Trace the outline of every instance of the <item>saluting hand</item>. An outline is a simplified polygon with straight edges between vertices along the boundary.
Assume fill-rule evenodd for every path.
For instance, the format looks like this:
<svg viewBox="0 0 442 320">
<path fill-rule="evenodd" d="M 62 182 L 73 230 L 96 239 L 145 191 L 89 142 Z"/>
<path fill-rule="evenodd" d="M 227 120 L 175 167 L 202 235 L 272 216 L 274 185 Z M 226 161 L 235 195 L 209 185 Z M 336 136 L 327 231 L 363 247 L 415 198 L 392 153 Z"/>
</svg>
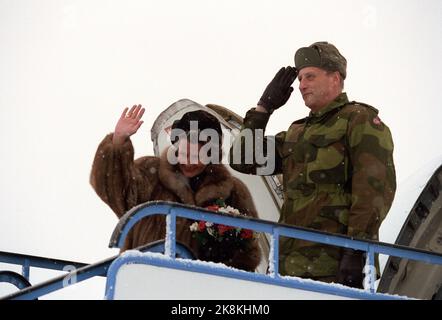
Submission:
<svg viewBox="0 0 442 320">
<path fill-rule="evenodd" d="M 135 134 L 140 127 L 144 123 L 141 119 L 145 111 L 145 109 L 140 105 L 135 105 L 128 111 L 127 106 L 124 110 L 116 125 L 114 132 L 113 139 L 113 144 L 123 144 L 131 135 Z"/>
<path fill-rule="evenodd" d="M 266 88 L 263 94 L 258 103 L 258 105 L 264 108 L 267 112 L 271 113 L 285 104 L 289 98 L 293 90 L 293 87 L 291 87 L 297 76 L 297 69 L 293 67 L 290 66 L 281 68 Z"/>
</svg>

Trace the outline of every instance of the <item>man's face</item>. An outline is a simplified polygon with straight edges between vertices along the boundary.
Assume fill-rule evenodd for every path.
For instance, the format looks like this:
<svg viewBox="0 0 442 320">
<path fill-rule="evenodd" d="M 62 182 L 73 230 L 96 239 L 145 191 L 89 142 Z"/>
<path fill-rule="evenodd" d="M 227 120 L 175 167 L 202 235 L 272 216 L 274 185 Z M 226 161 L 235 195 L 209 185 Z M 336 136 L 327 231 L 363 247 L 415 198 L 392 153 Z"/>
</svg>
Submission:
<svg viewBox="0 0 442 320">
<path fill-rule="evenodd" d="M 336 91 L 336 73 L 328 73 L 324 70 L 316 67 L 305 67 L 299 71 L 298 77 L 299 81 L 299 89 L 303 98 L 305 105 L 315 112 L 329 104 L 337 96 Z"/>
<path fill-rule="evenodd" d="M 198 143 L 191 143 L 186 139 L 181 139 L 178 146 L 178 165 L 181 172 L 185 177 L 191 178 L 196 176 L 203 172 L 206 166 L 199 158 L 199 153 L 202 145 Z"/>
</svg>

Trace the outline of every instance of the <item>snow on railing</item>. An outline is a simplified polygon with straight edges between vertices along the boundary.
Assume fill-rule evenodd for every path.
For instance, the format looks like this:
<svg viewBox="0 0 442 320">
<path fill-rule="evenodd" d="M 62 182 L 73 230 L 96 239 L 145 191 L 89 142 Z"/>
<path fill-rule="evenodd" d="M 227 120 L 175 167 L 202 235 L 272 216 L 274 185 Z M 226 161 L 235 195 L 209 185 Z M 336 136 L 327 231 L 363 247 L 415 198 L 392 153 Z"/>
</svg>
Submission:
<svg viewBox="0 0 442 320">
<path fill-rule="evenodd" d="M 145 217 L 157 214 L 166 215 L 166 236 L 165 243 L 153 243 L 136 249 L 143 251 L 164 251 L 165 255 L 145 255 L 141 254 L 136 259 L 161 266 L 219 275 L 234 278 L 317 292 L 332 294 L 344 297 L 367 299 L 404 299 L 404 297 L 375 293 L 375 282 L 376 270 L 374 264 L 376 253 L 421 261 L 432 264 L 442 264 L 442 254 L 396 245 L 374 241 L 357 239 L 341 235 L 334 234 L 242 216 L 231 216 L 227 214 L 213 212 L 197 207 L 170 202 L 155 201 L 142 204 L 128 211 L 119 221 L 113 233 L 109 246 L 121 248 L 127 235 L 134 225 Z M 196 220 L 201 220 L 263 232 L 270 234 L 269 274 L 261 274 L 230 268 L 223 268 L 220 264 L 191 260 L 191 255 L 182 245 L 177 245 L 176 238 L 176 217 L 181 217 Z M 283 276 L 279 274 L 279 236 L 288 237 L 365 251 L 367 255 L 365 269 L 364 290 L 351 288 L 338 284 L 331 284 L 295 277 Z M 111 267 L 117 262 L 121 264 L 121 258 L 127 258 L 124 253 L 93 264 L 87 265 L 82 263 L 4 252 L 0 252 L 0 262 L 21 265 L 24 280 L 29 279 L 29 267 L 43 268 L 66 271 L 65 265 L 75 266 L 74 270 L 43 283 L 23 289 L 3 298 L 10 299 L 34 299 L 65 287 L 65 279 L 75 273 L 77 279 L 77 283 L 96 276 L 109 276 Z M 2 278 L 6 282 L 15 283 L 19 274 L 12 276 L 8 274 Z M 176 255 L 184 258 L 175 259 Z M 164 257 L 159 261 L 158 256 Z"/>
<path fill-rule="evenodd" d="M 380 299 L 381 294 L 375 294 L 375 279 L 376 275 L 375 262 L 375 253 L 383 254 L 435 264 L 442 264 L 442 255 L 418 249 L 373 241 L 360 239 L 303 228 L 242 216 L 233 216 L 204 209 L 198 207 L 163 201 L 154 201 L 139 205 L 128 212 L 122 217 L 112 236 L 109 246 L 121 248 L 130 229 L 140 220 L 148 216 L 158 214 L 166 215 L 166 234 L 165 255 L 173 259 L 175 255 L 176 227 L 176 218 L 181 217 L 196 220 L 202 220 L 225 225 L 249 229 L 259 232 L 269 233 L 271 237 L 269 260 L 269 275 L 264 276 L 276 279 L 288 278 L 279 275 L 279 237 L 281 236 L 359 250 L 366 252 L 366 264 L 364 270 L 366 276 L 364 280 L 364 288 L 366 293 Z M 333 290 L 334 294 L 343 294 L 341 286 L 336 284 Z M 322 288 L 323 284 L 318 282 L 318 286 Z"/>
</svg>

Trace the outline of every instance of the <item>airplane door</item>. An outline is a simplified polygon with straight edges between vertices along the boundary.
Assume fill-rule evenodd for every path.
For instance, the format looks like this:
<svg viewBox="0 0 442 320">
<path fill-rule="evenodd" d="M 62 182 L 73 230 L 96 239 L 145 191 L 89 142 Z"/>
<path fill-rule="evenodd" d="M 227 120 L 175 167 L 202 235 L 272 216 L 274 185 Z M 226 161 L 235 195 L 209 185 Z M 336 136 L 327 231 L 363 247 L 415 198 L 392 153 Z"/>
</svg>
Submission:
<svg viewBox="0 0 442 320">
<path fill-rule="evenodd" d="M 159 156 L 163 150 L 171 145 L 170 140 L 170 128 L 174 121 L 181 118 L 183 114 L 191 111 L 202 110 L 214 115 L 220 121 L 223 132 L 223 156 L 222 163 L 226 165 L 231 174 L 239 179 L 246 184 L 251 193 L 257 209 L 259 218 L 271 221 L 278 221 L 281 207 L 283 202 L 282 184 L 279 177 L 275 176 L 258 176 L 243 174 L 231 169 L 228 163 L 228 155 L 231 144 L 235 136 L 239 134 L 243 119 L 227 108 L 217 105 L 211 104 L 204 106 L 188 99 L 181 99 L 171 105 L 158 116 L 153 125 L 151 131 L 151 136 L 153 143 L 155 156 Z M 259 272 L 265 273 L 268 265 L 269 241 L 269 236 L 260 236 L 260 245 L 264 258 L 258 268 Z"/>
</svg>

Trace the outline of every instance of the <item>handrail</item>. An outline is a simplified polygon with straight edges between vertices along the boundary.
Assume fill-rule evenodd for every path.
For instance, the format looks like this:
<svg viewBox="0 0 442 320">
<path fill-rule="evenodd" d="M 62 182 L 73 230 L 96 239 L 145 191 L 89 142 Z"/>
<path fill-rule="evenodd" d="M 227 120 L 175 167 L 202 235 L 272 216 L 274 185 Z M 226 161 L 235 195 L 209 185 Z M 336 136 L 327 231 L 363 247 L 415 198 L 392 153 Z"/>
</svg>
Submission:
<svg viewBox="0 0 442 320">
<path fill-rule="evenodd" d="M 2 297 L 0 297 L 0 300 L 28 300 L 35 299 L 39 297 L 83 281 L 96 276 L 105 276 L 109 265 L 119 256 L 113 256 L 113 257 L 106 259 L 94 264 L 84 266 L 62 275 L 35 285 L 25 288 L 21 290 Z"/>
<path fill-rule="evenodd" d="M 80 268 L 85 266 L 88 264 L 79 262 L 57 259 L 38 256 L 23 254 L 8 252 L 4 251 L 0 251 L 0 263 L 5 263 L 9 264 L 22 265 L 23 269 L 27 268 L 27 270 L 23 270 L 22 274 L 29 282 L 29 268 L 32 267 L 63 271 L 67 271 L 65 266 L 69 266 L 71 270 L 71 268 Z"/>
<path fill-rule="evenodd" d="M 273 281 L 287 286 L 288 277 L 281 277 L 278 272 L 279 236 L 289 237 L 360 250 L 367 252 L 367 265 L 374 269 L 374 254 L 378 253 L 390 255 L 437 264 L 442 264 L 442 254 L 396 245 L 368 240 L 358 239 L 325 232 L 241 216 L 231 216 L 227 214 L 217 213 L 197 207 L 170 202 L 160 201 L 154 201 L 142 204 L 130 210 L 121 218 L 113 232 L 109 245 L 114 248 L 123 246 L 127 234 L 135 224 L 145 217 L 157 214 L 166 215 L 166 238 L 163 252 L 174 261 L 171 265 L 179 264 L 179 260 L 175 260 L 175 253 L 182 253 L 185 258 L 188 251 L 182 249 L 180 245 L 176 243 L 175 224 L 177 217 L 209 221 L 271 234 L 271 246 L 269 260 L 269 267 L 270 275 L 261 275 L 249 273 L 253 275 L 262 282 Z M 0 252 L 0 262 L 19 264 L 30 267 L 36 267 L 61 270 L 67 265 L 79 267 L 73 271 L 40 284 L 26 288 L 2 298 L 3 299 L 33 299 L 70 285 L 93 277 L 106 275 L 110 266 L 121 255 L 117 255 L 94 264 L 88 265 L 76 262 L 3 252 Z M 380 296 L 374 292 L 374 272 L 368 272 L 368 288 L 366 288 L 366 295 L 359 295 L 359 297 L 375 298 Z M 156 251 L 161 243 L 155 242 L 135 249 L 142 251 L 151 250 Z M 351 288 L 338 288 L 333 291 L 349 296 L 345 289 Z M 316 290 L 328 285 L 319 283 L 311 290 Z M 76 282 L 70 283 L 65 281 L 76 276 Z M 229 271 L 235 276 L 234 271 Z M 357 292 L 365 292 L 361 290 Z"/>
<path fill-rule="evenodd" d="M 435 264 L 442 264 L 442 254 L 391 244 L 376 241 L 361 239 L 304 228 L 242 216 L 232 216 L 227 214 L 211 211 L 193 206 L 164 201 L 154 201 L 141 204 L 128 211 L 120 220 L 111 237 L 109 247 L 122 247 L 128 233 L 134 225 L 142 219 L 152 215 L 159 214 L 167 216 L 166 233 L 166 251 L 170 257 L 174 256 L 174 239 L 175 235 L 174 224 L 176 217 L 180 217 L 197 220 L 201 220 L 263 232 L 271 234 L 271 247 L 269 260 L 271 276 L 275 278 L 279 277 L 279 269 L 278 265 L 279 249 L 278 243 L 280 235 L 287 237 L 364 251 L 367 253 L 366 274 L 367 291 L 374 293 L 375 274 L 374 269 L 375 253 L 383 254 Z"/>
<path fill-rule="evenodd" d="M 0 298 L 0 300 L 27 300 L 34 299 L 63 288 L 86 280 L 93 277 L 98 276 L 105 277 L 108 269 L 112 262 L 117 259 L 120 255 L 116 255 L 96 263 L 87 265 L 83 263 L 21 254 L 6 252 L 0 252 L 0 262 L 22 265 L 24 262 L 28 263 L 31 267 L 35 267 L 48 269 L 65 271 L 63 266 L 73 266 L 67 273 L 35 285 L 24 287 L 20 290 Z M 156 252 L 164 252 L 164 241 L 160 240 L 141 246 L 135 249 L 143 252 L 147 251 Z M 177 245 L 177 257 L 181 257 L 189 259 L 194 258 L 192 252 L 184 245 L 178 242 Z"/>
<path fill-rule="evenodd" d="M 27 287 L 30 287 L 31 285 L 28 280 L 21 275 L 21 274 L 11 271 L 0 271 L 0 283 L 9 283 L 13 285 L 19 289 L 23 289 Z"/>
</svg>

